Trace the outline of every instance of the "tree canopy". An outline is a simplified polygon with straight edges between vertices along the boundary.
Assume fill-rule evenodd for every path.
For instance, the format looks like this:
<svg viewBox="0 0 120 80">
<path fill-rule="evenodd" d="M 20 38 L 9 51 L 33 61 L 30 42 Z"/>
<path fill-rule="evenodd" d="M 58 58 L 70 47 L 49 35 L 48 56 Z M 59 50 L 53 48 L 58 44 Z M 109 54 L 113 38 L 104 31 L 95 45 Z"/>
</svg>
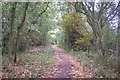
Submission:
<svg viewBox="0 0 120 80">
<path fill-rule="evenodd" d="M 57 1 L 51 2 L 47 1 L 45 2 L 1 2 L 2 6 L 2 29 L 0 29 L 2 32 L 2 41 L 1 45 L 2 49 L 2 54 L 3 58 L 7 58 L 8 63 L 11 64 L 17 64 L 17 62 L 20 56 L 28 55 L 35 58 L 44 60 L 46 65 L 47 63 L 46 59 L 48 61 L 50 57 L 50 61 L 54 60 L 53 55 L 61 55 L 61 54 L 65 55 L 63 49 L 64 49 L 67 53 L 71 53 L 70 55 L 74 56 L 80 60 L 89 64 L 95 65 L 94 69 L 95 68 L 97 67 L 98 75 L 97 72 L 92 71 L 98 76 L 107 77 L 111 77 L 111 73 L 109 75 L 103 71 L 108 69 L 108 73 L 113 71 L 116 75 L 119 71 L 118 66 L 119 66 L 118 61 L 119 63 L 119 57 L 117 57 L 120 49 L 120 35 L 119 37 L 120 31 L 120 2 L 99 2 L 101 1 L 95 2 L 61 2 Z M 32 48 L 36 50 L 36 47 L 39 47 L 38 53 L 36 51 L 35 54 L 32 51 L 28 52 L 27 51 Z M 59 56 L 57 57 L 64 61 L 66 57 L 60 58 Z M 36 57 L 38 56 L 36 55 L 43 56 L 43 58 L 41 57 Z M 24 62 L 23 58 L 20 59 Z M 50 48 L 51 44 L 53 46 Z M 70 65 L 69 61 L 65 61 L 69 63 Z M 56 54 L 51 54 L 51 53 L 55 53 Z M 62 49 L 59 48 L 58 47 L 61 47 Z M 57 46 L 56 48 L 55 45 Z M 42 48 L 43 50 L 40 49 Z M 35 61 L 37 60 L 32 60 Z"/>
</svg>

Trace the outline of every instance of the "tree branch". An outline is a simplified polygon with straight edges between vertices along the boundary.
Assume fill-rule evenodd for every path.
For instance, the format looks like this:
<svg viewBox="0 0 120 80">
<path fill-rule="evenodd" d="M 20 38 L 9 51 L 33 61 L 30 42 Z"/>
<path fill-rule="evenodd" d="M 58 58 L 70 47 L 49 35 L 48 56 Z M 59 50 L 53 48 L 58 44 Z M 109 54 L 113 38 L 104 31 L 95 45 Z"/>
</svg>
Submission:
<svg viewBox="0 0 120 80">
<path fill-rule="evenodd" d="M 29 5 L 28 1 L 25 5 L 25 9 L 23 13 L 23 17 L 19 26 L 18 27 L 17 37 L 16 40 L 15 44 L 14 57 L 14 62 L 16 62 L 18 49 L 19 43 L 20 33 L 21 31 L 20 30 L 22 29 L 25 22 L 26 14 L 28 7 L 28 3 Z"/>
<path fill-rule="evenodd" d="M 11 30 L 12 32 L 13 23 L 15 18 L 16 8 L 17 3 L 16 1 L 14 5 L 13 3 L 13 6 L 11 10 L 10 9 L 11 17 L 10 19 L 11 23 L 10 21 Z"/>
<path fill-rule="evenodd" d="M 39 14 L 38 13 L 38 17 L 37 17 L 30 23 L 34 24 L 37 23 L 37 22 L 39 19 L 46 11 L 49 6 L 49 4 L 48 6 L 49 2 L 47 2 L 47 5 L 45 9 Z"/>
<path fill-rule="evenodd" d="M 108 5 L 109 3 L 104 4 L 102 1 L 100 8 L 100 10 L 98 14 L 98 21 L 101 20 L 102 16 L 101 18 L 101 14 L 105 13 L 104 12 L 104 11 Z"/>
<path fill-rule="evenodd" d="M 48 2 L 46 7 L 39 15 L 40 18 L 44 12 L 45 13 L 49 5 L 48 6 L 49 2 Z"/>
<path fill-rule="evenodd" d="M 23 15 L 23 17 L 19 26 L 17 27 L 20 28 L 24 25 L 24 24 L 26 16 L 27 8 L 28 10 L 28 3 L 29 5 L 28 1 L 25 5 L 25 9 Z"/>
<path fill-rule="evenodd" d="M 92 14 L 92 10 L 89 8 L 91 8 L 85 1 L 85 5 L 87 6 L 89 12 Z"/>
<path fill-rule="evenodd" d="M 113 14 L 114 14 L 114 16 L 117 14 L 114 14 L 114 13 L 116 13 L 117 11 L 120 11 L 118 9 L 120 5 L 120 0 L 116 8 L 113 10 L 113 12 L 107 16 L 107 18 L 105 19 L 105 22 L 106 22 L 106 20 L 108 20 L 109 17 Z M 110 20 L 112 20 L 114 17 L 111 18 Z M 116 11 L 116 12 L 115 12 Z"/>
</svg>

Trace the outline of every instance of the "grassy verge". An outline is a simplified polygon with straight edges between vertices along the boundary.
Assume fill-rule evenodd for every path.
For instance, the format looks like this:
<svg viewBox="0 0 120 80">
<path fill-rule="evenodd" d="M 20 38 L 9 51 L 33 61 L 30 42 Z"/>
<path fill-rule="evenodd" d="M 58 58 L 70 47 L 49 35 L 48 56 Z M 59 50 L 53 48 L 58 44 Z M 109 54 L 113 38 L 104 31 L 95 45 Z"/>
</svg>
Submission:
<svg viewBox="0 0 120 80">
<path fill-rule="evenodd" d="M 37 52 L 27 52 L 19 53 L 18 57 L 17 66 L 14 67 L 15 73 L 14 71 L 14 76 L 12 72 L 5 76 L 14 77 L 21 78 L 28 77 L 37 78 L 41 78 L 46 72 L 50 70 L 51 67 L 54 62 L 55 56 L 54 57 L 54 52 L 51 47 L 47 46 L 41 51 Z M 12 69 L 13 69 L 12 65 L 11 67 L 8 67 Z M 10 75 L 12 74 L 12 76 L 8 76 Z M 8 58 L 3 58 L 6 59 Z"/>
<path fill-rule="evenodd" d="M 83 63 L 88 65 L 90 69 L 93 69 L 93 73 L 92 71 L 94 77 L 99 77 L 97 78 L 102 77 L 106 77 L 110 78 L 113 77 L 117 77 L 115 76 L 116 74 L 115 69 L 112 69 L 105 65 L 109 63 L 106 62 L 106 63 L 99 64 L 99 59 L 98 61 L 99 57 L 97 53 L 91 53 L 80 51 L 70 51 L 69 53 L 73 56 L 77 57 L 78 60 Z"/>
</svg>

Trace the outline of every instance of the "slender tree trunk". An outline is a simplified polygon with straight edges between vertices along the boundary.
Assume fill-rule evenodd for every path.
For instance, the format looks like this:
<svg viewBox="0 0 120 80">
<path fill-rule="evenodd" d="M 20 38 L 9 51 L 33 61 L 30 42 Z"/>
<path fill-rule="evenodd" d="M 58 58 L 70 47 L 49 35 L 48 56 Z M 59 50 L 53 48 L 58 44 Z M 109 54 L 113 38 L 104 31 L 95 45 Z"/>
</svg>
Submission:
<svg viewBox="0 0 120 80">
<path fill-rule="evenodd" d="M 93 36 L 94 34 L 96 41 L 95 39 L 96 43 L 96 46 L 98 50 L 97 53 L 98 51 L 99 58 L 99 62 L 101 62 L 103 58 L 104 54 L 103 46 L 102 35 L 102 28 L 100 27 L 100 23 L 99 22 L 95 22 L 90 19 L 88 20 L 90 21 L 89 24 L 93 27 L 91 27 L 93 30 L 93 34 L 94 32 Z"/>
<path fill-rule="evenodd" d="M 8 55 L 9 61 L 11 64 L 12 60 L 12 52 L 13 50 L 12 45 L 12 41 L 13 29 L 13 25 L 15 17 L 16 7 L 17 3 L 13 3 L 12 9 L 10 11 L 11 15 L 10 20 L 10 28 L 11 28 L 9 33 L 8 34 Z"/>
<path fill-rule="evenodd" d="M 20 33 L 21 33 L 25 22 L 26 14 L 28 7 L 28 1 L 25 5 L 25 9 L 23 13 L 23 19 L 21 21 L 20 26 L 19 24 L 18 29 L 16 41 L 14 54 L 14 62 L 16 62 L 17 56 L 19 45 Z"/>
<path fill-rule="evenodd" d="M 102 60 L 102 58 L 106 57 L 104 56 L 106 49 L 104 44 L 102 40 L 103 40 L 102 37 L 102 30 L 101 29 L 105 26 L 104 22 L 105 24 L 108 20 L 108 17 L 109 19 L 111 15 L 115 15 L 109 20 L 112 20 L 116 14 L 113 14 L 117 9 L 120 5 L 119 3 L 118 6 L 113 10 L 112 14 L 110 14 L 105 18 L 104 19 L 105 13 L 104 14 L 105 10 L 109 10 L 111 5 L 111 3 L 106 3 L 108 4 L 104 3 L 101 3 L 100 10 L 98 12 L 98 16 L 96 15 L 95 17 L 96 12 L 94 11 L 95 9 L 94 10 L 95 4 L 94 3 L 90 4 L 89 4 L 86 2 L 83 3 L 83 2 L 79 3 L 80 4 L 77 3 L 74 5 L 77 12 L 84 13 L 82 14 L 86 15 L 88 21 L 87 21 L 93 30 L 93 34 L 94 34 L 97 41 L 98 51 L 99 59 Z M 119 37 L 118 40 L 118 47 L 119 47 L 120 47 L 119 43 L 120 41 Z M 118 53 L 120 50 L 120 49 L 118 48 Z M 119 28 L 118 26 L 118 30 L 119 32 Z M 109 8 L 106 7 L 109 6 Z M 120 11 L 120 9 L 117 10 Z M 117 34 L 120 35 L 120 33 Z M 119 12 L 118 14 L 120 14 Z"/>
<path fill-rule="evenodd" d="M 117 46 L 118 56 L 117 57 L 120 57 L 119 55 L 120 51 L 120 5 L 119 3 L 119 7 L 118 18 L 118 24 L 117 33 L 118 37 L 117 42 L 118 45 Z M 120 61 L 119 63 L 120 59 L 120 58 L 118 58 L 118 70 L 119 68 L 120 68 Z M 120 70 L 117 71 L 119 72 L 117 73 L 120 73 Z"/>
<path fill-rule="evenodd" d="M 100 63 L 103 59 L 103 55 L 104 55 L 103 49 L 102 40 L 101 39 L 103 38 L 99 37 L 98 44 L 98 50 L 100 61 Z"/>
<path fill-rule="evenodd" d="M 118 54 L 120 51 L 120 10 L 118 11 L 118 25 L 117 31 L 118 35 Z M 120 9 L 120 3 L 119 5 L 119 8 Z"/>
<path fill-rule="evenodd" d="M 8 45 L 8 53 L 9 63 L 13 62 L 12 61 L 12 47 L 11 44 L 12 46 L 11 40 L 12 42 L 11 38 L 11 34 L 9 34 L 9 38 Z"/>
</svg>

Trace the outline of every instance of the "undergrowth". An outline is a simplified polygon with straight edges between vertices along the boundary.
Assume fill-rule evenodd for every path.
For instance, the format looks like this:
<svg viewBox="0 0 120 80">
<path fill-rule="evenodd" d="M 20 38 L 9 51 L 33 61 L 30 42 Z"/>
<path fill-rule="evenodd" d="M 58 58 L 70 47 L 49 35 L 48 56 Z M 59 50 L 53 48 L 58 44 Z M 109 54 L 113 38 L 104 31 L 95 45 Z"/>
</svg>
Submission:
<svg viewBox="0 0 120 80">
<path fill-rule="evenodd" d="M 72 51 L 72 50 L 68 52 L 70 54 L 76 57 L 78 57 L 76 58 L 80 61 L 78 62 L 83 62 L 85 64 L 89 65 L 89 67 L 93 69 L 93 73 L 92 71 L 93 75 L 93 77 L 100 78 L 101 77 L 102 78 L 106 77 L 107 78 L 111 78 L 111 77 L 115 78 L 118 77 L 117 74 L 118 73 L 114 71 L 116 71 L 116 67 L 114 70 L 114 68 L 110 68 L 108 65 L 109 63 L 107 60 L 106 62 L 104 61 L 102 62 L 105 62 L 100 64 L 99 62 L 99 58 L 98 53 L 92 53 L 91 51 L 91 53 L 80 51 Z M 113 57 L 108 58 L 111 60 L 112 60 Z M 118 63 L 116 62 L 111 62 L 114 63 Z"/>
<path fill-rule="evenodd" d="M 6 70 L 7 68 L 12 70 L 13 68 L 13 66 L 5 67 L 5 71 L 3 68 L 3 77 L 5 78 L 7 77 L 12 78 L 10 77 L 15 78 L 22 78 L 29 77 L 36 78 L 40 77 L 41 78 L 46 72 L 50 70 L 51 67 L 54 62 L 54 60 L 55 58 L 53 49 L 49 46 L 46 46 L 42 51 L 34 52 L 23 52 L 18 54 L 18 60 L 16 64 L 15 68 L 19 70 L 17 72 L 16 70 L 17 74 L 16 76 L 15 72 L 15 70 L 13 74 L 13 72 L 8 72 L 10 71 Z M 8 59 L 4 56 L 3 57 L 4 62 L 3 66 L 7 64 L 8 62 L 7 63 Z M 27 69 L 22 71 L 23 70 L 19 71 L 21 68 L 21 66 L 23 69 Z M 19 72 L 21 73 L 18 74 L 18 72 Z M 29 72 L 24 72 L 26 71 L 27 71 Z"/>
</svg>

